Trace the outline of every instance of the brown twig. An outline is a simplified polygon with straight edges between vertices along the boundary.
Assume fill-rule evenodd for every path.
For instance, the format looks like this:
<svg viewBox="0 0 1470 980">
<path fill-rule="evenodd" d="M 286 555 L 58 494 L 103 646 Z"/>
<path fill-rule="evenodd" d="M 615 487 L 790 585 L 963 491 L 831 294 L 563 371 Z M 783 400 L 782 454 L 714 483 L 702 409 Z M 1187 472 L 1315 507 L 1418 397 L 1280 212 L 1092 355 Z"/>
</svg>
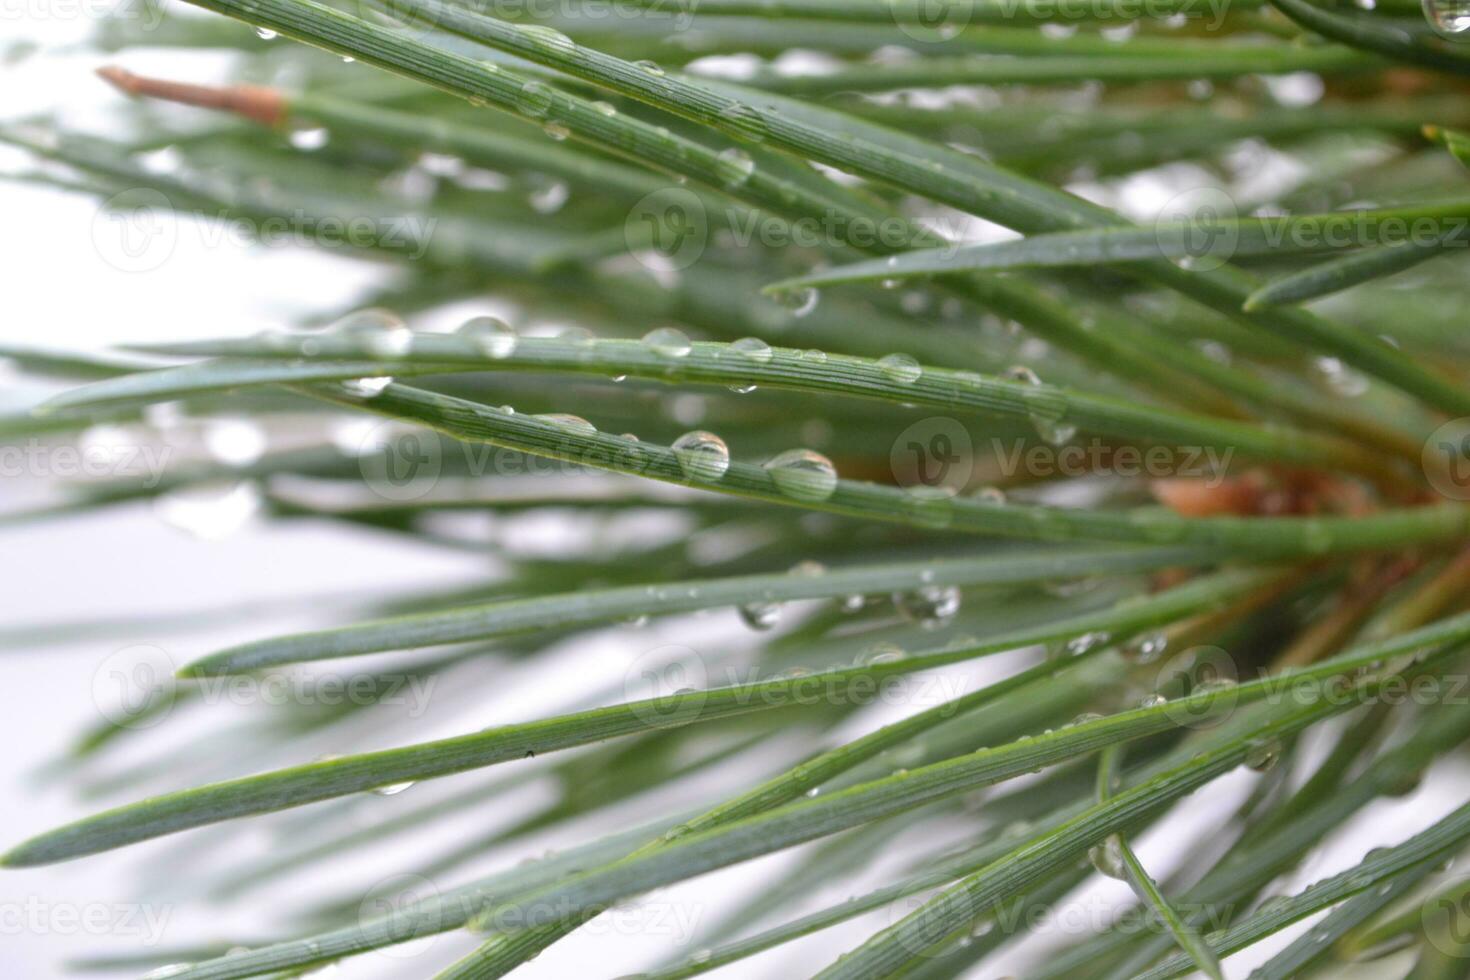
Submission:
<svg viewBox="0 0 1470 980">
<path fill-rule="evenodd" d="M 272 88 L 250 85 L 209 86 L 183 83 L 141 76 L 116 66 L 99 68 L 97 74 L 119 90 L 132 97 L 148 97 L 210 109 L 231 112 L 268 126 L 278 126 L 285 120 L 287 112 L 286 100 L 280 92 Z"/>
</svg>

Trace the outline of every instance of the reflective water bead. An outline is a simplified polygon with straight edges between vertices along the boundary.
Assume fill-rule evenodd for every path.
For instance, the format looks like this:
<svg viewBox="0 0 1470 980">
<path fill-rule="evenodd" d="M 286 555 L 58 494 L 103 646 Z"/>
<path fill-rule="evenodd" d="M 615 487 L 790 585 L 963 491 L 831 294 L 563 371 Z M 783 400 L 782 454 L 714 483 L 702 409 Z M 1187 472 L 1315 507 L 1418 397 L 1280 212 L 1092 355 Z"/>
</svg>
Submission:
<svg viewBox="0 0 1470 980">
<path fill-rule="evenodd" d="M 692 345 L 688 337 L 679 330 L 669 327 L 662 327 L 650 331 L 642 337 L 642 342 L 663 356 L 674 358 L 681 358 L 686 356 L 692 351 Z"/>
<path fill-rule="evenodd" d="M 329 329 L 334 333 L 362 344 L 373 357 L 390 358 L 403 355 L 410 350 L 414 335 L 398 315 L 388 310 L 377 308 L 371 308 L 350 314 L 332 325 Z"/>
<path fill-rule="evenodd" d="M 706 481 L 720 480 L 730 466 L 730 452 L 724 439 L 712 433 L 700 429 L 683 434 L 671 446 L 681 471 L 689 478 Z"/>
<path fill-rule="evenodd" d="M 832 496 L 837 486 L 837 475 L 835 467 L 825 456 L 808 449 L 799 448 L 785 451 L 763 464 L 779 491 L 795 499 L 810 502 L 821 502 Z"/>
<path fill-rule="evenodd" d="M 779 620 L 781 611 L 779 603 L 767 602 L 754 602 L 743 604 L 737 607 L 738 613 L 745 624 L 754 630 L 763 631 L 773 628 Z"/>
<path fill-rule="evenodd" d="M 922 376 L 922 369 L 918 362 L 910 355 L 899 353 L 893 353 L 880 358 L 877 362 L 883 374 L 890 379 L 899 383 L 908 384 L 916 381 Z"/>
<path fill-rule="evenodd" d="M 400 794 L 415 785 L 413 781 L 407 781 L 378 787 L 372 790 L 375 795 L 384 796 L 392 796 Z"/>
<path fill-rule="evenodd" d="M 811 313 L 818 306 L 819 294 L 815 288 L 805 287 L 797 289 L 783 291 L 776 296 L 777 300 L 791 311 L 793 316 L 802 317 Z"/>
<path fill-rule="evenodd" d="M 343 382 L 343 387 L 353 394 L 367 398 L 372 398 L 381 394 L 394 380 L 391 376 L 378 376 L 354 379 Z"/>
<path fill-rule="evenodd" d="M 1133 638 L 1123 647 L 1122 654 L 1125 659 L 1131 662 L 1139 664 L 1155 663 L 1167 648 L 1168 638 L 1163 632 L 1150 632 Z"/>
<path fill-rule="evenodd" d="M 1282 747 L 1280 740 L 1272 738 L 1253 741 L 1248 745 L 1244 761 L 1247 767 L 1257 772 L 1265 772 L 1272 768 L 1280 758 Z"/>
<path fill-rule="evenodd" d="M 1103 842 L 1092 847 L 1088 852 L 1089 861 L 1097 871 L 1106 876 L 1120 880 L 1126 878 L 1125 864 L 1122 853 L 1121 840 L 1115 835 L 1111 835 Z"/>
<path fill-rule="evenodd" d="M 865 666 L 876 666 L 901 662 L 907 658 L 907 652 L 894 644 L 881 644 L 868 651 L 861 659 L 861 663 Z"/>
<path fill-rule="evenodd" d="M 565 54 L 574 53 L 577 45 L 565 34 L 553 28 L 538 24 L 523 24 L 517 26 L 522 33 L 533 37 L 544 48 Z"/>
<path fill-rule="evenodd" d="M 1470 0 L 1422 0 L 1422 8 L 1427 21 L 1437 34 L 1450 40 L 1464 40 L 1470 33 Z"/>
<path fill-rule="evenodd" d="M 1065 645 L 1066 652 L 1073 656 L 1078 656 L 1089 652 L 1108 642 L 1110 635 L 1102 631 L 1091 631 L 1072 638 Z"/>
<path fill-rule="evenodd" d="M 961 592 L 956 586 L 937 586 L 929 585 L 914 590 L 895 593 L 892 598 L 896 608 L 904 618 L 926 628 L 937 628 L 952 620 L 958 613 L 961 602 Z"/>
<path fill-rule="evenodd" d="M 596 427 L 585 419 L 575 415 L 559 413 L 541 414 L 532 416 L 536 419 L 554 424 L 578 433 L 586 435 L 592 435 L 597 433 Z"/>
<path fill-rule="evenodd" d="M 747 181 L 755 170 L 755 163 L 748 153 L 738 147 L 731 147 L 719 152 L 716 163 L 723 182 L 727 187 L 739 187 Z"/>
<path fill-rule="evenodd" d="M 456 329 L 455 336 L 459 338 L 468 346 L 477 352 L 494 359 L 502 359 L 513 353 L 518 341 L 517 333 L 509 324 L 497 318 L 489 316 L 477 316 L 466 321 Z"/>
<path fill-rule="evenodd" d="M 760 364 L 768 363 L 772 359 L 774 352 L 768 343 L 756 337 L 744 337 L 730 343 L 730 349 L 737 352 L 744 358 Z"/>
</svg>

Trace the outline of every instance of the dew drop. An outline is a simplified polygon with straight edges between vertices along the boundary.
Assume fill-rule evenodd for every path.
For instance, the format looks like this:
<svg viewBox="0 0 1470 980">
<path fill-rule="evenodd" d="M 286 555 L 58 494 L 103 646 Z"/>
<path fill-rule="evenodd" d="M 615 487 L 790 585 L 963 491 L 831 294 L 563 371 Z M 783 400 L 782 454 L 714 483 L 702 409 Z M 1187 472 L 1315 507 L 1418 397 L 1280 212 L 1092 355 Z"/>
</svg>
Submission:
<svg viewBox="0 0 1470 980">
<path fill-rule="evenodd" d="M 653 61 L 644 59 L 635 62 L 636 66 L 645 72 L 653 76 L 658 77 L 664 76 L 665 72 L 663 68 Z"/>
<path fill-rule="evenodd" d="M 537 81 L 527 81 L 517 95 L 517 104 L 523 114 L 535 118 L 542 118 L 550 112 L 554 99 L 554 92 L 549 86 Z"/>
<path fill-rule="evenodd" d="M 1149 664 L 1158 660 L 1167 647 L 1167 636 L 1161 632 L 1150 632 L 1133 638 L 1122 648 L 1122 654 L 1125 660 L 1137 664 Z"/>
<path fill-rule="evenodd" d="M 264 27 L 260 27 L 255 30 L 256 37 L 264 41 L 268 41 L 276 39 L 279 35 L 276 31 Z"/>
<path fill-rule="evenodd" d="M 413 781 L 404 782 L 377 787 L 372 790 L 373 794 L 386 797 L 400 794 L 415 785 Z"/>
<path fill-rule="evenodd" d="M 1031 419 L 1034 428 L 1042 439 L 1051 445 L 1061 445 L 1071 440 L 1076 433 L 1077 426 L 1048 420 L 1038 415 L 1032 414 Z"/>
<path fill-rule="evenodd" d="M 553 28 L 538 24 L 524 24 L 517 27 L 520 31 L 536 40 L 541 47 L 563 54 L 569 54 L 576 51 L 576 44 L 565 34 Z"/>
<path fill-rule="evenodd" d="M 764 364 L 770 362 L 773 356 L 773 351 L 769 344 L 759 338 L 751 337 L 745 337 L 730 343 L 730 349 L 736 351 L 745 358 L 759 364 Z"/>
<path fill-rule="evenodd" d="M 1266 772 L 1276 764 L 1280 757 L 1282 750 L 1282 744 L 1278 739 L 1270 738 L 1253 741 L 1248 745 L 1244 761 L 1247 767 L 1257 772 Z"/>
<path fill-rule="evenodd" d="M 1103 842 L 1090 848 L 1088 852 L 1089 861 L 1098 872 L 1108 877 L 1122 880 L 1126 877 L 1120 839 L 1114 835 L 1109 837 Z"/>
<path fill-rule="evenodd" d="M 551 423 L 582 435 L 593 435 L 597 433 L 596 427 L 585 419 L 575 415 L 559 413 L 539 414 L 532 417 L 538 420 Z"/>
<path fill-rule="evenodd" d="M 652 330 L 643 336 L 642 342 L 663 356 L 673 358 L 681 358 L 686 356 L 692 351 L 692 345 L 688 337 L 679 330 L 669 327 L 663 327 Z"/>
<path fill-rule="evenodd" d="M 1146 708 L 1158 707 L 1167 703 L 1167 698 L 1159 694 L 1153 694 L 1143 697 L 1139 702 L 1139 707 Z"/>
<path fill-rule="evenodd" d="M 914 590 L 894 593 L 893 600 L 895 607 L 905 619 L 928 629 L 938 628 L 950 622 L 958 613 L 961 603 L 960 590 L 954 586 L 942 586 L 928 585 Z"/>
<path fill-rule="evenodd" d="M 864 655 L 861 662 L 865 666 L 877 666 L 901 662 L 907 658 L 907 652 L 894 644 L 880 644 Z"/>
<path fill-rule="evenodd" d="M 731 147 L 719 152 L 716 163 L 722 181 L 727 188 L 735 188 L 741 186 L 748 180 L 755 170 L 755 163 L 748 153 L 737 147 Z"/>
<path fill-rule="evenodd" d="M 810 362 L 819 364 L 824 363 L 828 360 L 828 356 L 824 351 L 814 348 L 805 351 L 801 354 L 802 359 Z"/>
<path fill-rule="evenodd" d="M 763 464 L 776 486 L 783 494 L 798 500 L 810 502 L 821 502 L 832 496 L 837 486 L 837 474 L 834 465 L 824 456 L 809 449 L 799 448 L 785 451 Z"/>
<path fill-rule="evenodd" d="M 1367 392 L 1369 388 L 1367 378 L 1360 373 L 1346 366 L 1340 359 L 1332 357 L 1323 357 L 1316 360 L 1315 367 L 1331 390 L 1344 397 L 1357 397 Z M 1466 8 L 1470 11 L 1470 0 L 1466 1 Z"/>
<path fill-rule="evenodd" d="M 1072 638 L 1065 643 L 1065 652 L 1072 656 L 1079 656 L 1092 651 L 1098 648 L 1109 641 L 1110 636 L 1107 632 L 1099 631 L 1091 631 Z"/>
<path fill-rule="evenodd" d="M 1032 368 L 1021 365 L 1014 365 L 1003 371 L 1003 376 L 1008 380 L 1019 383 L 1034 386 L 1041 385 L 1041 379 Z"/>
<path fill-rule="evenodd" d="M 877 362 L 883 374 L 890 379 L 899 383 L 908 384 L 916 382 L 922 376 L 922 368 L 914 358 L 906 354 L 898 353 L 892 353 L 880 358 Z"/>
<path fill-rule="evenodd" d="M 596 337 L 588 328 L 577 326 L 571 326 L 562 330 L 556 335 L 557 339 L 576 347 L 589 347 L 594 344 Z"/>
<path fill-rule="evenodd" d="M 1442 37 L 1452 40 L 1463 40 L 1470 31 L 1470 0 L 1422 0 L 1422 6 L 1425 17 L 1434 31 Z"/>
<path fill-rule="evenodd" d="M 866 606 L 866 597 L 860 594 L 854 594 L 842 598 L 839 602 L 839 608 L 843 613 L 852 614 L 859 612 Z"/>
<path fill-rule="evenodd" d="M 466 321 L 456 329 L 455 335 L 470 349 L 493 359 L 503 359 L 513 353 L 518 341 L 517 334 L 513 327 L 502 320 L 489 316 L 477 316 Z"/>
<path fill-rule="evenodd" d="M 543 125 L 543 131 L 547 136 L 555 141 L 560 142 L 565 140 L 570 136 L 571 132 L 570 128 L 562 122 L 550 121 Z"/>
<path fill-rule="evenodd" d="M 989 504 L 1000 505 L 1005 505 L 1008 501 L 1006 493 L 1001 489 L 991 486 L 986 486 L 981 488 L 975 493 L 974 497 L 981 502 Z"/>
<path fill-rule="evenodd" d="M 407 353 L 412 346 L 413 334 L 401 318 L 391 311 L 379 308 L 371 308 L 353 313 L 331 325 L 329 329 L 332 333 L 359 343 L 374 357 L 386 359 L 397 357 Z"/>
<path fill-rule="evenodd" d="M 395 380 L 390 376 L 377 376 L 354 379 L 343 382 L 343 387 L 350 393 L 366 398 L 372 398 L 381 394 Z"/>
<path fill-rule="evenodd" d="M 808 315 L 817 307 L 819 299 L 819 292 L 813 287 L 803 287 L 796 289 L 788 290 L 777 294 L 776 298 L 781 304 L 789 309 L 794 316 L 801 317 Z"/>
<path fill-rule="evenodd" d="M 765 120 L 763 114 L 746 104 L 738 102 L 732 102 L 719 111 L 719 117 L 745 140 L 757 143 L 763 142 L 768 134 Z"/>
<path fill-rule="evenodd" d="M 779 603 L 767 602 L 755 602 L 743 604 L 737 607 L 738 614 L 744 623 L 752 629 L 759 631 L 771 630 L 779 621 L 781 609 Z"/>
<path fill-rule="evenodd" d="M 671 446 L 681 470 L 687 478 L 709 482 L 719 480 L 728 470 L 730 463 L 730 454 L 727 444 L 720 436 L 702 430 L 687 432 L 678 438 Z"/>
<path fill-rule="evenodd" d="M 808 559 L 798 562 L 789 569 L 789 574 L 799 577 L 813 578 L 822 576 L 827 573 L 827 567 L 820 562 Z"/>
</svg>

